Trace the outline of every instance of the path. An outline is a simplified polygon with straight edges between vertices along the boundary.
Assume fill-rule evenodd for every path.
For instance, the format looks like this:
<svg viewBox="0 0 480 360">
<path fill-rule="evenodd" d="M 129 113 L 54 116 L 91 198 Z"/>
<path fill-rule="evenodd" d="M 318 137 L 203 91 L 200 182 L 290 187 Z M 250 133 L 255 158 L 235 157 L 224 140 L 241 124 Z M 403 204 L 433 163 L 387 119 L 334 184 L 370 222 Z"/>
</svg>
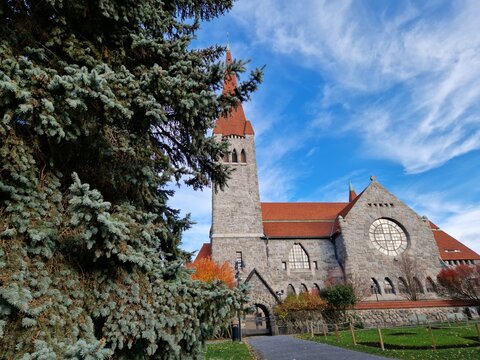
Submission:
<svg viewBox="0 0 480 360">
<path fill-rule="evenodd" d="M 388 358 L 349 350 L 329 345 L 299 339 L 284 335 L 277 336 L 261 336 L 248 338 L 248 342 L 261 358 L 267 360 L 356 360 L 379 360 Z"/>
</svg>

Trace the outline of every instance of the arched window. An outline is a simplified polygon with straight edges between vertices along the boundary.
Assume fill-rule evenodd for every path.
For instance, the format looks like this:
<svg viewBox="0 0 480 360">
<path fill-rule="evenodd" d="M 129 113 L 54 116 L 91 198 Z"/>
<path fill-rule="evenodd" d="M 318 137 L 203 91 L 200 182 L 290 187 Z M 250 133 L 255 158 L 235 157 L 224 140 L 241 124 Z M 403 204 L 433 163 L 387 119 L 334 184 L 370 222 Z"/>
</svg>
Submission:
<svg viewBox="0 0 480 360">
<path fill-rule="evenodd" d="M 381 294 L 380 287 L 378 282 L 375 278 L 371 278 L 371 294 Z"/>
<path fill-rule="evenodd" d="M 246 163 L 246 154 L 244 149 L 242 149 L 240 156 L 241 161 L 242 163 Z"/>
<path fill-rule="evenodd" d="M 385 294 L 394 294 L 396 293 L 394 287 L 394 286 L 391 280 L 387 277 L 384 280 L 384 290 Z"/>
<path fill-rule="evenodd" d="M 432 277 L 427 277 L 426 280 L 426 291 L 430 293 L 432 293 L 437 292 L 435 283 L 434 282 L 431 278 Z"/>
<path fill-rule="evenodd" d="M 290 295 L 295 295 L 296 293 L 295 289 L 292 284 L 289 284 L 287 288 L 287 296 Z"/>
<path fill-rule="evenodd" d="M 419 278 L 413 277 L 413 284 L 415 287 L 415 289 L 417 292 L 424 293 L 423 288 L 419 280 L 417 279 Z"/>
<path fill-rule="evenodd" d="M 308 256 L 306 252 L 300 244 L 294 244 L 289 254 L 289 265 L 291 269 L 309 269 L 310 267 L 309 260 Z"/>
<path fill-rule="evenodd" d="M 306 285 L 302 283 L 300 287 L 300 293 L 307 293 L 308 291 L 308 289 Z"/>
<path fill-rule="evenodd" d="M 232 163 L 238 163 L 238 156 L 236 150 L 234 149 L 232 153 Z"/>
<path fill-rule="evenodd" d="M 399 293 L 403 294 L 407 293 L 407 284 L 404 278 L 400 276 L 398 284 Z"/>
<path fill-rule="evenodd" d="M 228 152 L 224 154 L 223 161 L 225 162 L 229 162 L 230 158 L 229 160 L 229 154 Z"/>
<path fill-rule="evenodd" d="M 314 283 L 312 288 L 312 292 L 315 294 L 319 295 L 320 293 L 320 286 L 319 288 L 318 284 Z"/>
</svg>

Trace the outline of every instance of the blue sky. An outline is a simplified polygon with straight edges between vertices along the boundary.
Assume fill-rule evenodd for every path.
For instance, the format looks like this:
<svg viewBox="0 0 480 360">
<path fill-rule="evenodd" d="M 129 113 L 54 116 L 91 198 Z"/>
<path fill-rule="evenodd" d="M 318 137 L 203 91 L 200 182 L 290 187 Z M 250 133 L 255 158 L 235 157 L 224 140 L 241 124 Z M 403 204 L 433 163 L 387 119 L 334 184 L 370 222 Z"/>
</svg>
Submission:
<svg viewBox="0 0 480 360">
<path fill-rule="evenodd" d="M 250 68 L 266 65 L 264 82 L 244 109 L 256 132 L 257 155 L 261 201 L 347 201 L 349 180 L 358 192 L 368 185 L 370 175 L 375 175 L 382 184 L 421 215 L 425 215 L 440 227 L 478 252 L 480 246 L 480 1 L 401 1 L 239 0 L 229 14 L 212 22 L 203 24 L 194 45 L 199 47 L 225 43 L 229 32 L 233 58 L 251 59 Z M 172 201 L 172 205 L 191 213 L 196 225 L 184 235 L 183 246 L 188 251 L 198 250 L 203 242 L 207 242 L 211 219 L 211 191 L 197 192 L 181 187 Z"/>
</svg>

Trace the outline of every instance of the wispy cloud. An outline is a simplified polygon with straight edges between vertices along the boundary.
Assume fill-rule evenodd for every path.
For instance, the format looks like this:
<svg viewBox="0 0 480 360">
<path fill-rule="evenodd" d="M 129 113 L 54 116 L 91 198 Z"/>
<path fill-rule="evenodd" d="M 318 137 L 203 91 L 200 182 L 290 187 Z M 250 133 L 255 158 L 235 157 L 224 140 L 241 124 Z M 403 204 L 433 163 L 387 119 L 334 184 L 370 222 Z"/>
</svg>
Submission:
<svg viewBox="0 0 480 360">
<path fill-rule="evenodd" d="M 415 211 L 421 215 L 427 215 L 429 219 L 445 231 L 478 253 L 480 253 L 480 205 L 472 203 L 459 202 L 451 200 L 448 194 L 437 192 L 419 192 L 415 189 L 404 189 L 399 191 L 402 195 L 402 199 L 415 209 Z"/>
<path fill-rule="evenodd" d="M 348 201 L 349 191 L 349 183 L 351 182 L 358 195 L 368 183 L 365 182 L 368 178 L 364 169 L 357 169 L 335 179 L 315 189 L 313 193 L 308 195 L 306 198 L 299 199 L 299 201 L 313 201 L 340 202 L 344 202 Z"/>
<path fill-rule="evenodd" d="M 328 117 L 332 104 L 341 105 L 348 116 L 344 131 L 353 131 L 361 136 L 370 155 L 393 160 L 403 165 L 408 173 L 418 173 L 437 167 L 455 157 L 480 148 L 480 63 L 480 4 L 476 1 L 437 2 L 430 4 L 407 2 L 383 2 L 374 9 L 369 3 L 349 1 L 313 1 L 245 0 L 237 4 L 234 13 L 238 22 L 254 29 L 256 41 L 263 46 L 269 46 L 278 53 L 294 56 L 297 63 L 318 70 L 326 80 L 327 86 L 323 89 L 318 112 L 321 116 L 314 116 L 313 125 L 338 127 L 338 123 L 332 123 Z"/>
<path fill-rule="evenodd" d="M 454 236 L 468 246 L 480 254 L 480 229 L 479 225 L 480 213 L 480 206 L 470 206 L 463 209 L 447 219 L 443 224 L 443 229 Z"/>
</svg>

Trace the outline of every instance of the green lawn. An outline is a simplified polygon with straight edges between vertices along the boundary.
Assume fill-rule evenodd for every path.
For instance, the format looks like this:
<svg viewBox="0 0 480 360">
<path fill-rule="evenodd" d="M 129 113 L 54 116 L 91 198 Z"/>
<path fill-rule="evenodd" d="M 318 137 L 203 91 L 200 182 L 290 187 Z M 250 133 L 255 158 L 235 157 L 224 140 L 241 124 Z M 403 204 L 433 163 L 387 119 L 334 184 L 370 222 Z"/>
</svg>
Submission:
<svg viewBox="0 0 480 360">
<path fill-rule="evenodd" d="M 254 359 L 247 346 L 243 342 L 239 342 L 225 341 L 226 342 L 211 343 L 207 344 L 206 359 L 209 360 L 249 360 Z"/>
<path fill-rule="evenodd" d="M 480 359 L 480 347 L 475 326 L 471 324 L 467 326 L 449 328 L 442 324 L 442 328 L 436 328 L 432 325 L 432 330 L 436 345 L 436 350 L 432 350 L 432 340 L 429 332 L 426 327 L 410 327 L 390 329 L 382 329 L 382 333 L 385 345 L 385 352 L 380 349 L 378 334 L 376 329 L 362 330 L 356 330 L 357 346 L 353 345 L 351 331 L 340 331 L 340 338 L 338 342 L 334 333 L 332 333 L 325 338 L 324 336 L 316 336 L 312 338 L 308 334 L 298 335 L 301 338 L 343 347 L 354 350 L 376 354 L 399 359 L 435 359 L 464 360 Z"/>
</svg>

